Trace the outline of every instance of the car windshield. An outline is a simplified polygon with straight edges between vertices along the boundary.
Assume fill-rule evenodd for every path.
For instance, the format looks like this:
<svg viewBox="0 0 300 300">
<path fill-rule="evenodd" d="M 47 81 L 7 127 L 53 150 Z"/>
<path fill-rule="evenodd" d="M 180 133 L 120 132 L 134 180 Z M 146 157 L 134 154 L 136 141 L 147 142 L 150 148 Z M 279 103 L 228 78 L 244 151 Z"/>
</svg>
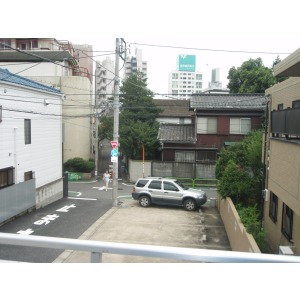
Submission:
<svg viewBox="0 0 300 300">
<path fill-rule="evenodd" d="M 177 180 L 174 182 L 182 188 L 182 189 L 186 190 L 189 188 L 187 187 L 181 182 Z"/>
</svg>

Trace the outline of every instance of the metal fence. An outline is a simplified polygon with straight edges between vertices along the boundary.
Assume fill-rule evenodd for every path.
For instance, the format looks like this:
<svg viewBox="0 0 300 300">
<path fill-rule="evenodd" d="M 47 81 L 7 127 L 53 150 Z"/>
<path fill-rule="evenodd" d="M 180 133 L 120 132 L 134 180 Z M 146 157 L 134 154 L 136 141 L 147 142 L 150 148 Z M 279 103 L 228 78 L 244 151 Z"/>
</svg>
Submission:
<svg viewBox="0 0 300 300">
<path fill-rule="evenodd" d="M 91 255 L 91 263 L 97 263 L 102 262 L 102 254 L 105 253 L 135 256 L 148 257 L 163 258 L 196 262 L 227 263 L 300 263 L 300 257 L 298 256 L 263 254 L 216 250 L 202 249 L 171 247 L 161 246 L 143 245 L 94 241 L 63 238 L 36 236 L 29 236 L 6 233 L 0 233 L 0 244 L 34 247 L 49 248 L 82 251 L 89 252 Z"/>
<path fill-rule="evenodd" d="M 0 224 L 21 213 L 35 206 L 36 202 L 35 188 L 36 182 L 35 178 L 27 181 L 23 182 L 4 188 L 0 190 Z"/>
</svg>

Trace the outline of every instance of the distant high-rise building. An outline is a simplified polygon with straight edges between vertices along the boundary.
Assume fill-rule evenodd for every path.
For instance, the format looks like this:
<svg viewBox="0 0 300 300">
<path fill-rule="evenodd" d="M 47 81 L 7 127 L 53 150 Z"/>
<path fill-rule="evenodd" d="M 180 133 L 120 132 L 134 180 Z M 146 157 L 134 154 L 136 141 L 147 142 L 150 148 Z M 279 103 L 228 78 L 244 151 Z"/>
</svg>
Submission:
<svg viewBox="0 0 300 300">
<path fill-rule="evenodd" d="M 96 103 L 94 104 L 101 106 L 101 105 L 105 105 L 108 99 L 112 97 L 113 97 L 114 89 L 114 72 L 115 74 L 114 65 L 114 61 L 109 57 L 106 58 L 106 59 L 101 62 L 97 61 L 96 65 L 95 76 L 96 78 L 95 83 Z"/>
<path fill-rule="evenodd" d="M 220 80 L 220 69 L 218 68 L 216 68 L 212 70 L 211 78 L 211 82 L 209 82 L 209 88 L 212 89 L 218 88 L 222 88 L 222 82 Z"/>
<path fill-rule="evenodd" d="M 179 55 L 177 61 L 177 70 L 169 73 L 169 80 L 168 93 L 173 95 L 170 97 L 181 99 L 188 99 L 193 94 L 202 92 L 203 76 L 201 72 L 196 71 L 196 55 Z"/>
<path fill-rule="evenodd" d="M 135 52 L 135 56 L 129 56 L 126 60 L 124 70 L 124 79 L 125 79 L 130 75 L 139 72 L 143 73 L 144 77 L 147 77 L 147 62 L 142 60 L 142 50 L 140 49 L 136 49 Z"/>
</svg>

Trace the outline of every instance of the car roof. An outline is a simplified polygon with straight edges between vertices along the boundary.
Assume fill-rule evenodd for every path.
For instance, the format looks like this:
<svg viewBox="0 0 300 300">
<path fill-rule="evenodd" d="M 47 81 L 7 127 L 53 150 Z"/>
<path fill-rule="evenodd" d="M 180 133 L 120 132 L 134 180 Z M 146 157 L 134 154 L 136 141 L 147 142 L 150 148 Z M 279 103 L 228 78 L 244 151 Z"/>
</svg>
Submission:
<svg viewBox="0 0 300 300">
<path fill-rule="evenodd" d="M 140 178 L 139 177 L 138 181 L 141 180 L 151 179 L 164 180 L 176 181 L 178 179 L 172 178 L 157 177 L 146 176 L 148 177 Z"/>
</svg>

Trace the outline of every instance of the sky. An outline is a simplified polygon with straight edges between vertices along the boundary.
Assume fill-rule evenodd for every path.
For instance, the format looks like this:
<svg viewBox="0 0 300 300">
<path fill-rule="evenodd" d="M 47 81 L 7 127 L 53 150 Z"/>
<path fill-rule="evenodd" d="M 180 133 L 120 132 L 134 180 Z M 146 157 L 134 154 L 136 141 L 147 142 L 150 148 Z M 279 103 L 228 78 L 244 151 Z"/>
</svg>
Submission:
<svg viewBox="0 0 300 300">
<path fill-rule="evenodd" d="M 148 86 L 155 94 L 168 94 L 168 74 L 176 68 L 177 55 L 184 54 L 196 55 L 196 71 L 203 72 L 203 88 L 207 88 L 210 80 L 212 69 L 219 68 L 222 86 L 226 87 L 228 83 L 228 72 L 231 67 L 239 67 L 244 61 L 260 57 L 266 67 L 270 67 L 277 56 L 282 59 L 299 48 L 298 18 L 296 6 L 296 0 L 287 0 L 278 5 L 274 1 L 262 0 L 243 1 L 229 0 L 202 1 L 198 0 L 172 1 L 142 1 L 134 0 L 122 1 L 118 0 L 112 1 L 88 0 L 76 3 L 74 2 L 53 0 L 44 6 L 40 1 L 34 0 L 22 1 L 18 0 L 1 4 L 6 11 L 15 11 L 1 16 L 1 24 L 10 24 L 1 28 L 3 37 L 50 37 L 59 40 L 66 40 L 74 44 L 87 44 L 92 45 L 94 51 L 94 59 L 101 62 L 107 55 L 115 60 L 116 37 L 124 39 L 133 56 L 136 48 L 142 49 L 143 60 L 147 61 L 148 67 Z M 121 69 L 120 75 L 124 74 Z"/>
<path fill-rule="evenodd" d="M 111 1 L 105 0 L 65 1 L 17 0 L 13 1 L 1 1 L 1 38 L 8 38 L 54 38 L 58 40 L 66 40 L 74 44 L 91 44 L 95 53 L 105 54 L 95 58 L 101 61 L 107 54 L 115 51 L 116 38 L 123 38 L 130 47 L 133 54 L 136 46 L 142 50 L 143 58 L 148 64 L 148 87 L 154 92 L 160 94 L 168 93 L 168 74 L 176 68 L 176 59 L 179 54 L 195 54 L 197 58 L 197 71 L 204 73 L 204 88 L 210 79 L 212 68 L 220 68 L 222 84 L 226 88 L 228 71 L 232 67 L 239 67 L 244 61 L 261 57 L 265 66 L 270 67 L 277 56 L 283 59 L 289 54 L 297 50 L 300 46 L 298 0 L 287 0 L 279 2 L 264 0 L 219 0 L 209 1 L 193 0 L 147 1 L 143 0 Z M 144 286 L 149 288 L 149 282 L 155 286 L 151 277 L 144 272 L 143 276 L 127 276 L 127 269 L 117 270 L 115 282 L 105 282 L 112 292 L 121 292 L 114 298 L 137 299 L 153 299 L 155 289 L 147 289 L 147 293 L 135 288 Z M 219 271 L 211 273 L 211 267 L 203 269 L 205 264 L 200 264 L 199 271 L 200 275 L 196 280 L 203 281 L 206 277 L 205 285 L 212 283 L 225 286 L 233 278 L 226 273 L 233 267 L 227 265 Z M 235 269 L 235 274 L 243 274 L 234 278 L 235 285 L 240 286 L 251 281 L 253 275 L 243 265 L 240 270 Z M 83 273 L 91 282 L 84 282 L 89 286 L 97 287 L 98 270 L 80 266 Z M 224 289 L 215 289 L 212 284 L 209 289 L 194 288 L 195 296 L 189 294 L 189 299 L 199 299 L 199 295 L 213 290 L 214 296 L 224 297 Z M 74 296 L 74 283 L 67 280 L 70 275 L 60 268 L 58 273 L 63 275 L 61 293 L 65 291 L 68 298 L 71 286 Z M 28 276 L 25 268 L 24 277 L 33 278 L 36 286 L 39 277 L 43 286 L 45 267 L 41 266 L 36 271 L 38 276 Z M 58 287 L 58 283 L 49 294 L 43 293 L 42 299 L 51 299 Z M 21 293 L 33 283 L 25 281 L 21 278 L 17 285 L 24 284 L 24 288 L 19 289 Z M 265 266 L 255 266 L 256 275 L 264 274 Z M 261 280 L 266 286 L 266 280 L 272 278 L 272 272 Z M 170 298 L 171 289 L 160 295 Z M 240 294 L 231 295 L 231 300 L 240 299 Z M 126 288 L 134 285 L 128 297 Z M 156 274 L 165 274 L 165 269 L 160 269 Z M 172 299 L 178 299 L 176 293 L 172 293 Z M 159 45 L 160 47 L 140 45 L 136 44 Z M 181 270 L 180 278 L 186 272 Z M 96 276 L 88 277 L 90 272 Z M 121 284 L 122 288 L 113 289 Z M 75 282 L 80 287 L 82 282 Z M 53 272 L 47 268 L 45 272 Z M 268 297 L 272 291 L 269 288 Z M 107 273 L 112 269 L 105 269 Z M 16 291 L 14 286 L 10 289 Z M 251 294 L 248 289 L 247 296 Z M 13 285 L 16 281 L 10 281 Z"/>
</svg>

